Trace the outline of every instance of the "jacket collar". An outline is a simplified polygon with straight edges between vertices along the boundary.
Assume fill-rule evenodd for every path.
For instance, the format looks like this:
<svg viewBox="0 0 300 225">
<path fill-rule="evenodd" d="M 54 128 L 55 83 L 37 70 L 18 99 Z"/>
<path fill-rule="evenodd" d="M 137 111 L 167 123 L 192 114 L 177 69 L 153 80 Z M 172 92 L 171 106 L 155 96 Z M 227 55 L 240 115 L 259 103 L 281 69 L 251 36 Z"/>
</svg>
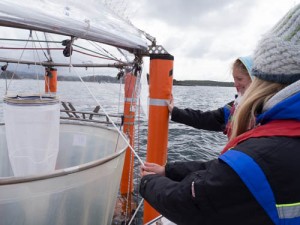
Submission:
<svg viewBox="0 0 300 225">
<path fill-rule="evenodd" d="M 296 120 L 300 121 L 300 80 L 288 86 L 280 91 L 269 100 L 265 105 L 263 109 L 263 113 L 257 116 L 257 124 L 264 124 L 270 122 L 268 121 L 276 120 L 289 119 Z"/>
</svg>

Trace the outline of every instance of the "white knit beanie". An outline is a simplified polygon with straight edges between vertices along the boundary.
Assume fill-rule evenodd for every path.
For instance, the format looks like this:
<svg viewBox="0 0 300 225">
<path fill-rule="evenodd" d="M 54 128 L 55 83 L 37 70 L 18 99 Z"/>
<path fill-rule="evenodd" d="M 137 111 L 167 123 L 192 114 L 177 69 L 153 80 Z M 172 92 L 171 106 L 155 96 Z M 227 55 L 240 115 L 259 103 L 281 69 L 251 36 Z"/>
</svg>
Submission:
<svg viewBox="0 0 300 225">
<path fill-rule="evenodd" d="M 300 79 L 300 4 L 298 4 L 289 11 L 269 32 L 265 34 L 258 44 L 254 53 L 252 75 L 264 80 L 284 84 L 290 84 Z"/>
</svg>

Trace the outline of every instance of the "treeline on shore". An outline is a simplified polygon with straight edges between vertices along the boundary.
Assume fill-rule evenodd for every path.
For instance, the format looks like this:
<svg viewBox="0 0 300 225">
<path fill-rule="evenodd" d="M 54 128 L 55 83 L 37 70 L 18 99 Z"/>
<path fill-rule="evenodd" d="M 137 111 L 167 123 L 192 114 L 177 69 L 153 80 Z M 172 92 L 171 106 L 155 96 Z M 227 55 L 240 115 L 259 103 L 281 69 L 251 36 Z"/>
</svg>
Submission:
<svg viewBox="0 0 300 225">
<path fill-rule="evenodd" d="M 217 81 L 203 80 L 185 80 L 181 81 L 174 79 L 173 80 L 173 85 L 182 86 L 213 86 L 230 87 L 234 87 L 234 83 L 232 82 L 221 82 Z"/>
<path fill-rule="evenodd" d="M 224 82 L 205 80 L 179 80 L 173 79 L 173 85 L 178 86 L 212 86 L 229 87 L 233 87 L 235 83 L 231 82 Z M 121 82 L 117 79 L 117 77 L 106 75 L 96 75 L 94 76 L 84 76 L 82 77 L 83 81 L 88 82 L 109 83 L 117 83 Z M 13 75 L 13 72 L 9 71 L 5 71 L 0 74 L 0 79 L 36 79 L 36 75 L 31 74 L 27 73 L 20 73 Z M 60 75 L 57 77 L 58 81 L 79 81 L 81 80 L 77 77 L 73 76 L 66 76 Z M 39 79 L 43 79 L 42 75 L 41 77 L 40 75 Z"/>
<path fill-rule="evenodd" d="M 83 76 L 81 77 L 83 81 L 88 82 L 108 83 L 117 83 L 121 82 L 115 77 L 106 75 L 97 75 L 93 76 Z M 0 79 L 37 79 L 36 75 L 34 75 L 30 73 L 20 73 L 12 74 L 14 73 L 10 71 L 6 71 L 1 73 Z M 80 81 L 80 78 L 78 77 L 72 76 L 68 76 L 58 75 L 57 78 L 58 81 Z M 44 79 L 44 76 L 41 76 L 40 74 L 39 79 Z"/>
</svg>

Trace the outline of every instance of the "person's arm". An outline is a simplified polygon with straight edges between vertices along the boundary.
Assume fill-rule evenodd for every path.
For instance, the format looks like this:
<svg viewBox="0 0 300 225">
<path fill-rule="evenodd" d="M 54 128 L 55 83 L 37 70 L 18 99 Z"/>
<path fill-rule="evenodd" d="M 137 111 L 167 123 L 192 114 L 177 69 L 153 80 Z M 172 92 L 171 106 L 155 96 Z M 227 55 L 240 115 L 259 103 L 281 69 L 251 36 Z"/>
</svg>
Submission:
<svg viewBox="0 0 300 225">
<path fill-rule="evenodd" d="M 165 167 L 152 163 L 145 162 L 145 165 L 141 166 L 142 171 L 141 172 L 142 177 L 140 187 L 140 193 L 154 208 L 164 216 L 179 225 L 182 224 L 187 224 L 191 225 L 195 224 L 199 224 L 199 217 L 202 221 L 198 207 L 192 199 L 192 192 L 191 185 L 195 178 L 192 172 L 201 170 L 205 171 L 206 166 L 204 162 L 182 162 L 168 163 Z M 193 217 L 197 215 L 198 219 L 196 221 Z"/>
<path fill-rule="evenodd" d="M 234 224 L 255 224 L 255 220 L 249 211 L 254 211 L 259 218 L 265 220 L 267 225 L 269 219 L 242 182 L 238 176 L 228 165 L 217 159 L 204 163 L 202 163 L 207 165 L 199 166 L 200 170 L 189 173 L 180 181 L 173 180 L 168 177 L 155 174 L 146 175 L 141 179 L 140 190 L 141 196 L 153 207 L 164 216 L 177 224 L 187 224 L 191 225 L 202 224 L 222 224 L 222 222 L 228 223 L 230 221 Z M 169 176 L 167 170 L 165 175 Z M 182 168 L 185 168 L 183 163 Z M 246 223 L 241 223 L 243 221 Z"/>
<path fill-rule="evenodd" d="M 146 175 L 153 174 L 157 174 L 162 176 L 166 176 L 171 179 L 175 181 L 180 181 L 185 178 L 188 174 L 192 172 L 206 169 L 207 164 L 209 165 L 209 163 L 204 163 L 199 161 L 188 161 L 184 162 L 176 162 L 168 163 L 164 166 L 161 166 L 155 163 L 145 162 L 144 165 L 141 165 L 141 175 L 142 177 Z"/>
<path fill-rule="evenodd" d="M 187 161 L 183 162 L 175 162 L 167 163 L 165 167 L 165 176 L 175 181 L 180 181 L 182 180 L 189 174 L 196 171 L 205 170 L 210 163 L 204 163 L 200 161 Z"/>
<path fill-rule="evenodd" d="M 218 110 L 206 111 L 196 110 L 188 108 L 184 109 L 178 109 L 180 108 L 174 106 L 172 110 L 171 116 L 171 120 L 175 122 L 181 123 L 199 129 L 201 129 L 213 131 L 222 131 L 224 130 L 226 125 L 225 122 L 224 107 L 217 109 Z"/>
<path fill-rule="evenodd" d="M 182 169 L 187 172 L 194 170 L 198 167 L 200 170 L 185 174 L 184 178 L 179 182 L 171 179 L 170 177 L 163 176 L 156 174 L 152 174 L 142 177 L 140 187 L 140 193 L 145 200 L 160 213 L 167 218 L 177 224 L 187 224 L 191 225 L 196 224 L 205 224 L 206 210 L 212 210 L 209 201 L 209 199 L 206 195 L 206 184 L 205 180 L 209 171 L 210 166 L 204 165 L 206 164 L 210 165 L 211 162 L 207 163 L 191 162 L 187 163 L 178 163 L 174 164 L 169 167 L 170 171 L 168 171 L 168 164 L 166 168 L 166 174 L 167 176 L 176 171 Z M 219 181 L 215 180 L 215 181 L 219 185 Z"/>
<path fill-rule="evenodd" d="M 201 216 L 195 203 L 192 201 L 191 190 L 192 177 L 185 179 L 185 182 L 177 182 L 170 179 L 164 176 L 162 176 L 155 174 L 147 175 L 142 178 L 140 186 L 140 192 L 143 198 L 153 207 L 160 213 L 165 217 L 179 225 L 188 224 L 190 225 L 197 224 L 192 220 L 191 214 L 198 214 L 200 218 Z M 187 222 L 187 218 L 191 218 L 190 222 Z"/>
</svg>

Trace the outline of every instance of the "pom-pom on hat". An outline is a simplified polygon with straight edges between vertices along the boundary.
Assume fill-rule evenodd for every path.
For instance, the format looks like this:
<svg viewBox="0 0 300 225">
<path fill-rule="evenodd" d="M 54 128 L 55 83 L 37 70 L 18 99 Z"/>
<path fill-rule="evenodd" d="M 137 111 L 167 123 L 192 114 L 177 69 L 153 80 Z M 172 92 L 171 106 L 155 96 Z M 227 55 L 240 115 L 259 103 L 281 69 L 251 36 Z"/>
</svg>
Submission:
<svg viewBox="0 0 300 225">
<path fill-rule="evenodd" d="M 261 40 L 259 41 L 255 51 L 254 50 L 252 75 L 264 80 L 284 84 L 290 84 L 300 79 L 300 4 L 298 4 L 289 11 L 269 32 L 265 34 Z"/>
</svg>

